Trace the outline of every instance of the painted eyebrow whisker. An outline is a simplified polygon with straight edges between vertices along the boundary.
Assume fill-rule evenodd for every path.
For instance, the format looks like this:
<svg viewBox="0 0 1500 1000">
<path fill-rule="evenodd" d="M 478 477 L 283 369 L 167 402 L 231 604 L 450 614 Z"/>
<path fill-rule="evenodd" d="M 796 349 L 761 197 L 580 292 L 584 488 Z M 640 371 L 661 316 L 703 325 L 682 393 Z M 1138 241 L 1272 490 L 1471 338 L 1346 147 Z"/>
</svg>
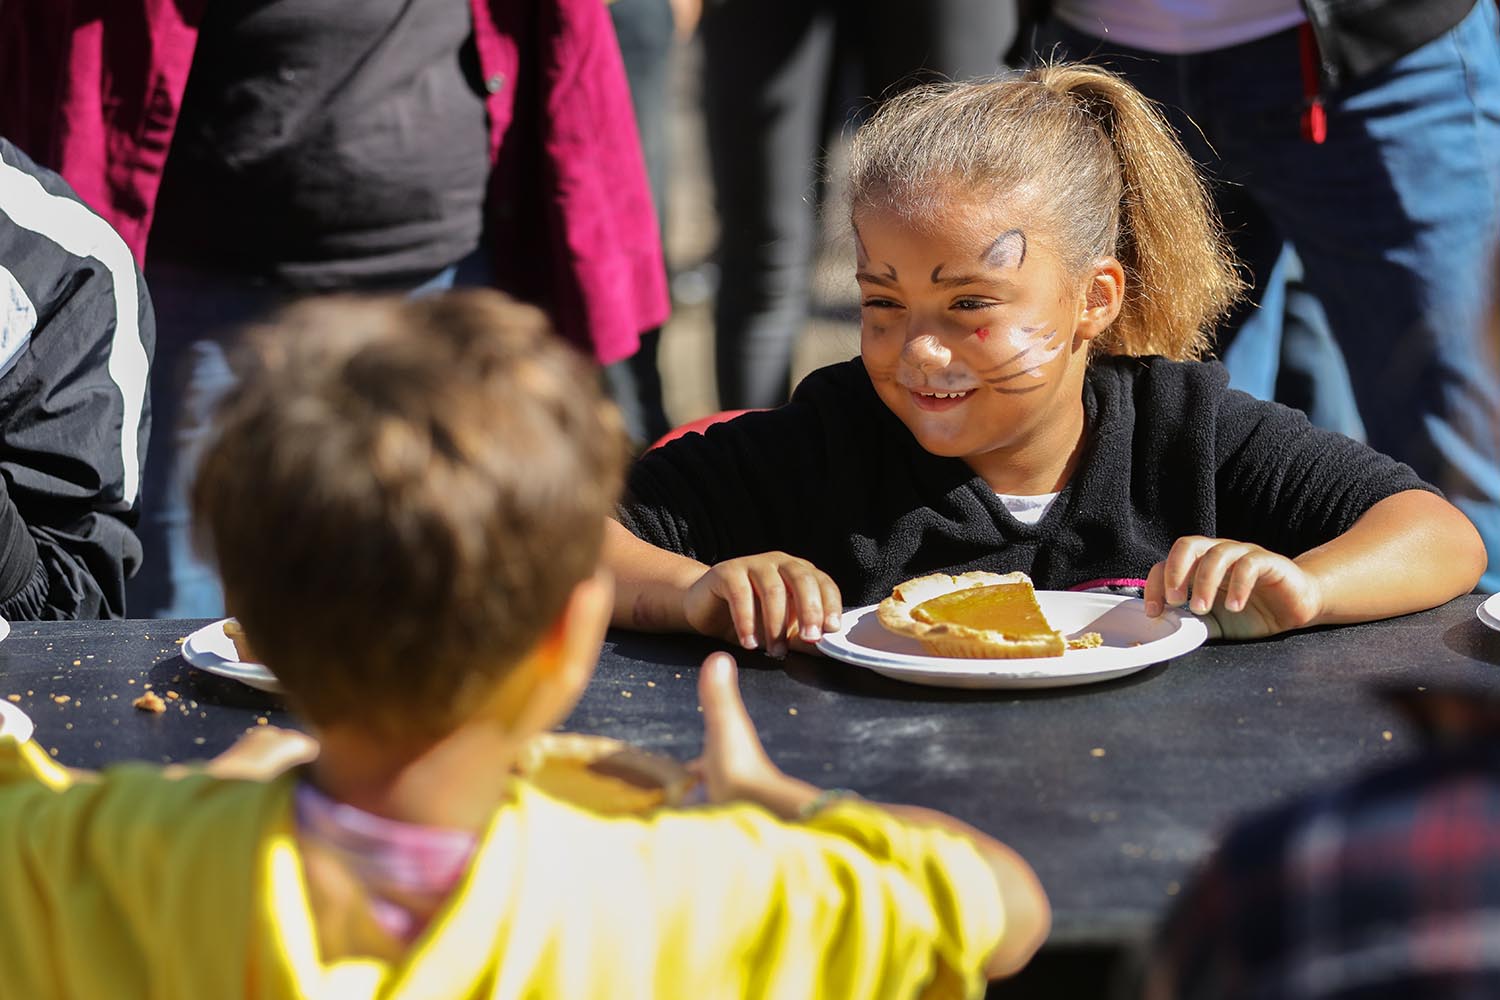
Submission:
<svg viewBox="0 0 1500 1000">
<path fill-rule="evenodd" d="M 1060 328 L 1054 328 L 1044 340 L 1035 341 L 1012 356 L 978 373 L 981 379 L 995 391 L 1007 394 L 1021 394 L 1041 388 L 1041 383 L 1020 388 L 1005 388 L 1004 384 L 1027 376 L 1038 380 L 1045 377 L 1039 370 L 1041 366 L 1056 357 L 1062 351 L 1062 345 L 1058 343 L 1060 336 Z M 1005 374 L 995 374 L 1018 362 L 1023 362 L 1038 351 L 1044 352 L 1042 356 L 1016 371 Z M 1020 332 L 1031 333 L 1042 328 L 1038 327 L 1021 328 Z"/>
<path fill-rule="evenodd" d="M 1024 358 L 1039 348 L 1046 346 L 1045 343 L 1033 343 L 1010 357 L 1005 359 L 990 367 L 987 371 L 997 371 L 1015 362 Z M 1032 332 L 1029 330 L 1024 330 L 1021 332 Z"/>
<path fill-rule="evenodd" d="M 1033 374 L 1035 370 L 1034 368 L 1024 368 L 1016 372 L 1006 375 L 990 378 L 987 377 L 983 379 L 987 384 L 995 385 L 1016 379 L 1026 375 Z"/>
</svg>

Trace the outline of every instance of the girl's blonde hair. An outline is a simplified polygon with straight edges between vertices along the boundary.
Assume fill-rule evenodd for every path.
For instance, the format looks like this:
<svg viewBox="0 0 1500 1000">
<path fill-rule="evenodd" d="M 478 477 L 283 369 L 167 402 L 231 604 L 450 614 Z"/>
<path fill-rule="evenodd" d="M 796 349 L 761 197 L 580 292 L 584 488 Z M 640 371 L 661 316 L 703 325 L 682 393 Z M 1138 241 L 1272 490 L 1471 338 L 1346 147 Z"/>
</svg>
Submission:
<svg viewBox="0 0 1500 1000">
<path fill-rule="evenodd" d="M 1122 355 L 1158 354 L 1177 359 L 1197 358 L 1208 350 L 1210 332 L 1244 288 L 1202 181 L 1173 130 L 1153 104 L 1119 76 L 1099 67 L 1056 63 L 991 81 L 930 84 L 910 90 L 888 101 L 854 136 L 849 167 L 852 216 L 866 209 L 894 212 L 915 222 L 927 218 L 954 197 L 1014 197 L 1071 273 L 1080 274 L 1099 256 L 1114 255 L 1126 271 L 1126 290 L 1119 318 L 1095 342 L 1095 350 Z"/>
</svg>

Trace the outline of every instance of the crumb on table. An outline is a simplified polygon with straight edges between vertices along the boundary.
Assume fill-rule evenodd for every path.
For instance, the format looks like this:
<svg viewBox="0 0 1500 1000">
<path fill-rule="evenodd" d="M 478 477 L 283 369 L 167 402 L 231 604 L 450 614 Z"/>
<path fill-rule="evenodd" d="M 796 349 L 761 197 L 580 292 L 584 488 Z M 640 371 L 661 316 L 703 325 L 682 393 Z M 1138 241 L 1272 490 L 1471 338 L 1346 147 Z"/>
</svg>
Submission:
<svg viewBox="0 0 1500 1000">
<path fill-rule="evenodd" d="M 147 691 L 132 702 L 133 707 L 143 711 L 159 714 L 164 712 L 166 707 L 164 700 L 152 691 Z"/>
</svg>

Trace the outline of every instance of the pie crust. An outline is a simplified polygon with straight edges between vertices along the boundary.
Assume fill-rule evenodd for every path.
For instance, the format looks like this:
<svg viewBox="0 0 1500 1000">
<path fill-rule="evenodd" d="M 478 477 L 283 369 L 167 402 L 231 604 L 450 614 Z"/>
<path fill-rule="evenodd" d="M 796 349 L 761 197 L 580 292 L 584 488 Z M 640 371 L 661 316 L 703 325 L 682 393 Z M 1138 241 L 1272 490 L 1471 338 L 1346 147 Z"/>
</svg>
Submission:
<svg viewBox="0 0 1500 1000">
<path fill-rule="evenodd" d="M 223 627 L 223 632 L 235 648 L 238 660 L 243 663 L 256 664 L 260 663 L 258 656 L 250 646 L 243 627 L 236 618 L 231 617 L 225 620 Z"/>
<path fill-rule="evenodd" d="M 1031 580 L 1025 573 L 998 574 L 984 571 L 971 571 L 959 575 L 933 574 L 903 582 L 878 606 L 877 616 L 882 626 L 894 633 L 914 638 L 936 655 L 963 658 L 998 658 L 1002 659 L 1061 656 L 1069 645 L 1064 636 L 1049 625 L 1036 602 Z M 1000 627 L 976 628 L 953 622 L 927 622 L 913 616 L 917 608 L 929 600 L 962 590 L 995 586 L 1005 586 L 1006 610 L 1000 615 L 1007 622 Z"/>
<path fill-rule="evenodd" d="M 534 786 L 550 796 L 602 815 L 645 815 L 659 808 L 681 805 L 697 780 L 682 764 L 670 758 L 639 749 L 619 740 L 590 734 L 549 732 L 538 735 L 524 748 L 512 769 Z"/>
</svg>

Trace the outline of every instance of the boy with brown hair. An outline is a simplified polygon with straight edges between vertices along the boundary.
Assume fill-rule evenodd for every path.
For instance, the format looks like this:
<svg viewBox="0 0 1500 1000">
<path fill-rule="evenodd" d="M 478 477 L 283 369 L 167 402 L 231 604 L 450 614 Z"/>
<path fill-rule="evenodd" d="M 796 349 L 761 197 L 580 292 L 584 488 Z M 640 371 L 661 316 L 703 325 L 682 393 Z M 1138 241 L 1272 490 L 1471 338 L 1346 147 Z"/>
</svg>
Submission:
<svg viewBox="0 0 1500 1000">
<path fill-rule="evenodd" d="M 618 416 L 599 396 L 593 375 L 551 336 L 542 314 L 484 291 L 417 300 L 336 300 L 303 304 L 251 339 L 241 384 L 225 402 L 193 496 L 200 527 L 247 633 L 319 740 L 316 760 L 277 774 L 311 754 L 304 737 L 270 733 L 203 771 L 171 777 L 154 768 L 125 765 L 88 782 L 71 779 L 34 747 L 0 737 L 0 986 L 24 997 L 648 997 L 977 995 L 985 978 L 1019 969 L 1046 934 L 1047 904 L 1028 866 L 1001 844 L 937 812 L 830 797 L 770 764 L 739 698 L 731 658 L 711 655 L 699 676 L 706 734 L 699 766 L 711 807 L 609 819 L 547 795 L 510 772 L 525 743 L 564 719 L 589 680 L 612 605 L 612 581 L 598 566 L 605 521 L 620 483 L 625 446 Z M 267 778 L 229 781 L 215 771 Z"/>
</svg>

